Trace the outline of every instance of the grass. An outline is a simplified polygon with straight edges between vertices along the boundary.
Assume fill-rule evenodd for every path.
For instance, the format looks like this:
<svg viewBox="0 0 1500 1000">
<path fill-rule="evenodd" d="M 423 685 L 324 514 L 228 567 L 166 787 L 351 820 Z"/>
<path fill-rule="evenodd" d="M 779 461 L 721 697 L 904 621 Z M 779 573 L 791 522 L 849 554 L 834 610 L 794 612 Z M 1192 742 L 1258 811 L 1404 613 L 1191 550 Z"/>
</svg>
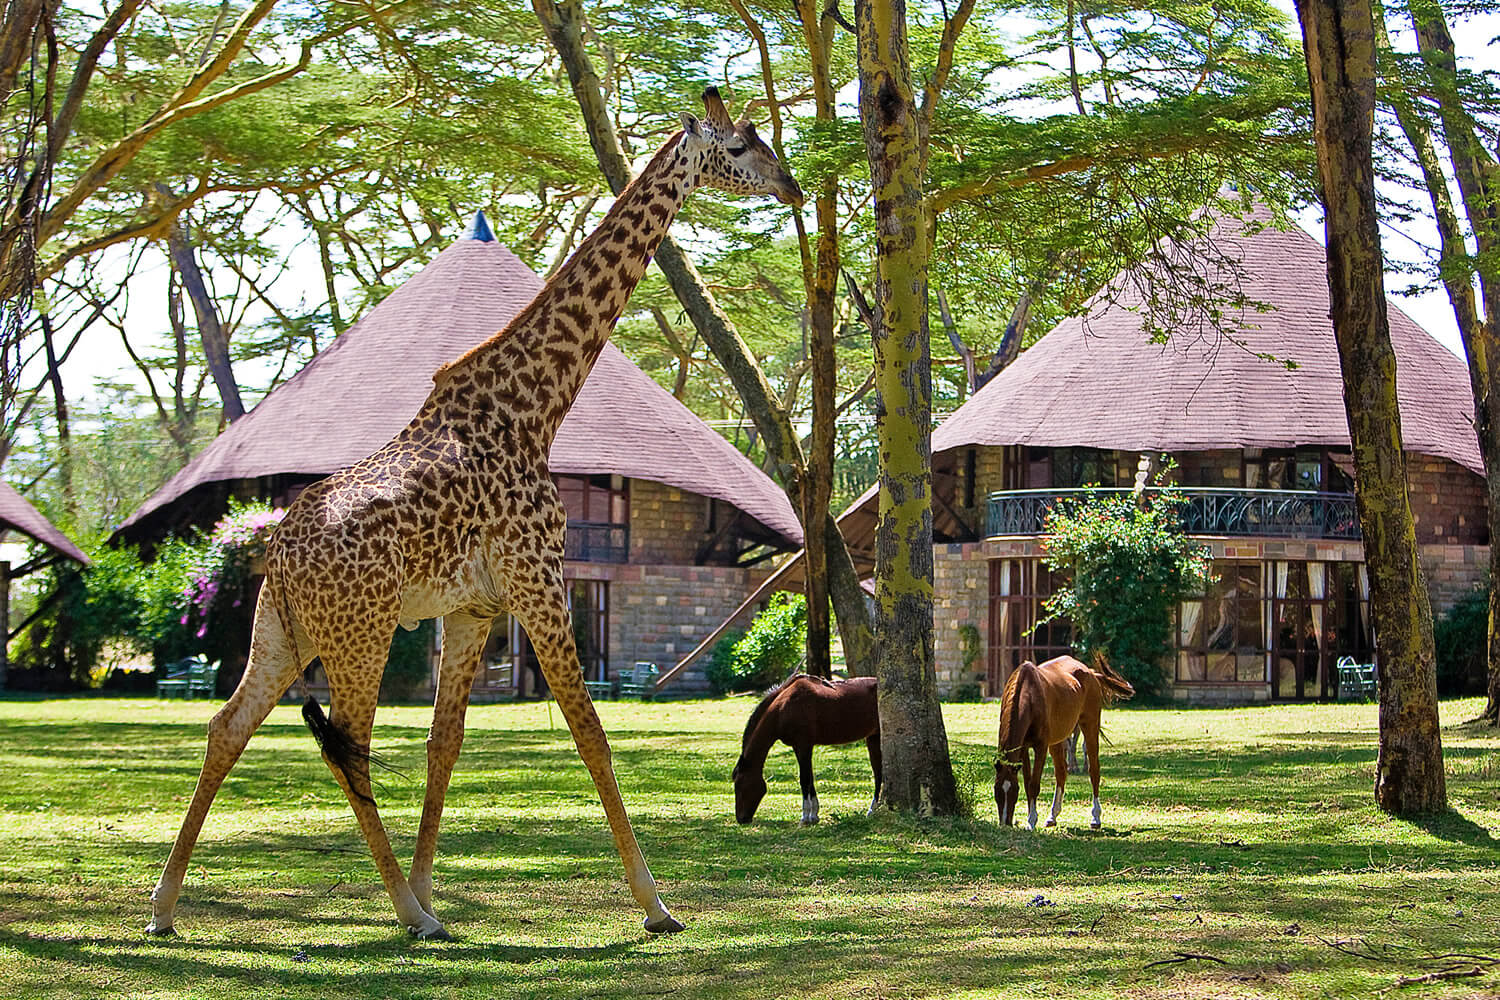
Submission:
<svg viewBox="0 0 1500 1000">
<path fill-rule="evenodd" d="M 178 939 L 147 939 L 148 899 L 196 778 L 211 704 L 90 699 L 0 701 L 0 997 L 265 997 L 832 998 L 1500 996 L 1500 919 L 1500 736 L 1470 724 L 1479 701 L 1446 702 L 1443 713 L 1450 813 L 1421 823 L 1390 819 L 1372 806 L 1376 713 L 1372 705 L 1266 707 L 1231 710 L 1107 712 L 1102 832 L 1087 830 L 1087 779 L 1072 778 L 1059 830 L 998 829 L 988 785 L 996 706 L 944 706 L 957 771 L 976 809 L 973 819 L 930 821 L 864 814 L 871 783 L 863 745 L 820 749 L 815 757 L 824 822 L 803 830 L 793 760 L 783 748 L 768 763 L 769 792 L 753 826 L 734 825 L 729 775 L 750 701 L 600 705 L 626 801 L 666 902 L 689 930 L 665 939 L 643 933 L 591 785 L 555 710 L 542 703 L 476 707 L 451 793 L 437 865 L 436 908 L 457 942 L 413 942 L 399 929 L 348 809 L 293 708 L 278 708 L 251 743 L 210 813 L 178 910 Z M 409 856 L 420 809 L 427 710 L 382 708 L 375 743 L 413 773 L 378 794 L 398 855 Z M 1482 974 L 1401 986 L 1402 982 L 1451 967 Z"/>
</svg>

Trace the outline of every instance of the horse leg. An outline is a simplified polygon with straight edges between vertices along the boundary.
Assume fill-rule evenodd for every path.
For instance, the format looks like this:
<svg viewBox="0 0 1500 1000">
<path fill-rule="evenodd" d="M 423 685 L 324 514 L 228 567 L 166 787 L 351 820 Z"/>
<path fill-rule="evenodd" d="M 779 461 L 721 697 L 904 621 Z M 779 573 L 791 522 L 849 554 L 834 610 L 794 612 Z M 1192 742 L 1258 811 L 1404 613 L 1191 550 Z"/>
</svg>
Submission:
<svg viewBox="0 0 1500 1000">
<path fill-rule="evenodd" d="M 427 740 L 428 772 L 421 820 L 408 881 L 423 910 L 434 916 L 432 901 L 432 869 L 446 793 L 464 736 L 464 721 L 474 675 L 491 626 L 491 620 L 451 614 L 443 618 L 442 650 L 432 723 Z"/>
<path fill-rule="evenodd" d="M 1040 746 L 1022 747 L 1022 756 L 1028 803 L 1028 828 L 1034 832 L 1038 819 L 1038 812 L 1036 804 L 1040 791 L 1041 773 L 1043 765 L 1043 750 Z"/>
<path fill-rule="evenodd" d="M 877 807 L 882 786 L 882 757 L 879 731 L 866 738 L 868 753 L 874 779 L 874 792 L 869 811 L 872 816 Z"/>
<path fill-rule="evenodd" d="M 1076 752 L 1082 731 L 1081 725 L 1075 727 L 1066 744 L 1066 767 L 1069 774 L 1083 774 L 1088 760 L 1080 764 Z"/>
<path fill-rule="evenodd" d="M 197 785 L 168 859 L 151 897 L 153 914 L 146 932 L 161 935 L 172 935 L 175 908 L 194 846 L 218 789 L 242 753 L 251 736 L 295 680 L 300 669 L 313 657 L 311 646 L 299 663 L 270 595 L 271 587 L 264 587 L 258 603 L 246 671 L 235 691 L 208 725 L 207 749 Z"/>
<path fill-rule="evenodd" d="M 1091 726 L 1085 726 L 1084 739 L 1088 760 L 1088 768 L 1093 794 L 1091 818 L 1091 827 L 1098 830 L 1101 826 L 1101 810 L 1099 794 L 1100 773 L 1098 758 L 1099 726 L 1096 718 Z"/>
<path fill-rule="evenodd" d="M 1055 827 L 1060 813 L 1067 773 L 1066 756 L 1063 743 L 1059 743 L 1049 747 L 1052 760 L 1055 780 L 1055 791 L 1050 816 L 1045 826 Z"/>
<path fill-rule="evenodd" d="M 816 794 L 811 763 L 812 755 L 812 743 L 799 743 L 793 747 L 798 763 L 800 784 L 802 793 L 802 825 L 812 825 L 818 822 L 819 802 Z"/>
</svg>

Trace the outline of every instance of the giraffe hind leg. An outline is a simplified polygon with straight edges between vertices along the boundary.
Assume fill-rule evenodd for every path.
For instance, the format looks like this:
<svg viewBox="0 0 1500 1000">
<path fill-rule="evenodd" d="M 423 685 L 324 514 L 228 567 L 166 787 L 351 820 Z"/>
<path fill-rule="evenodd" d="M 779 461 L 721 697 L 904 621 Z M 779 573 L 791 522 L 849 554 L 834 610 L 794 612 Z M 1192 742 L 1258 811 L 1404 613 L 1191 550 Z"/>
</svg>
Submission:
<svg viewBox="0 0 1500 1000">
<path fill-rule="evenodd" d="M 209 723 L 206 753 L 198 782 L 163 872 L 152 894 L 152 917 L 146 932 L 163 935 L 174 933 L 175 908 L 192 853 L 206 816 L 219 789 L 251 737 L 312 657 L 310 644 L 304 657 L 287 639 L 276 610 L 263 589 L 253 626 L 250 652 L 245 672 L 234 693 Z"/>
<path fill-rule="evenodd" d="M 421 907 L 395 857 L 375 803 L 370 778 L 370 746 L 378 694 L 378 679 L 383 669 L 386 653 L 372 632 L 363 648 L 323 657 L 330 684 L 330 706 L 326 726 L 339 734 L 331 746 L 324 742 L 324 760 L 347 797 L 400 923 L 414 936 L 426 939 L 451 940 L 443 925 Z M 382 631 L 387 647 L 395 626 L 393 621 L 389 631 Z"/>
</svg>

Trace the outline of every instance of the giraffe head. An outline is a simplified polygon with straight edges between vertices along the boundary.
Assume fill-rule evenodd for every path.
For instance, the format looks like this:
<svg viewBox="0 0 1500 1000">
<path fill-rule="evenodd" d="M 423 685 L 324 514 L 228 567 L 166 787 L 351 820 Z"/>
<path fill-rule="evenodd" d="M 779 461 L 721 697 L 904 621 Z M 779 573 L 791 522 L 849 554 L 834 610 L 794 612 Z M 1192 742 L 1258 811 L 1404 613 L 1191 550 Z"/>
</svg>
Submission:
<svg viewBox="0 0 1500 1000">
<path fill-rule="evenodd" d="M 682 115 L 683 133 L 682 148 L 698 165 L 700 183 L 736 194 L 753 195 L 771 195 L 784 204 L 800 208 L 805 198 L 797 182 L 780 163 L 771 149 L 758 135 L 749 120 L 733 123 L 716 87 L 709 87 L 702 94 L 707 115 L 702 119 L 686 111 Z"/>
</svg>

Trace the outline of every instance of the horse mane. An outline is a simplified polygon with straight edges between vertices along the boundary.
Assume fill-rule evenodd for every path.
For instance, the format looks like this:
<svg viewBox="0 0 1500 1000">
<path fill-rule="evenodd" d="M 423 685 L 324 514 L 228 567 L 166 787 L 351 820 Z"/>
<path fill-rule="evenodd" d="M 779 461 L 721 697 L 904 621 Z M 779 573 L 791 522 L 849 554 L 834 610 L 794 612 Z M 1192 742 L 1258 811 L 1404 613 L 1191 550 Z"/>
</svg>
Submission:
<svg viewBox="0 0 1500 1000">
<path fill-rule="evenodd" d="M 1028 660 L 1018 666 L 1008 678 L 1002 694 L 1002 711 L 998 735 L 998 751 L 1003 756 L 1007 750 L 1017 749 L 1006 745 L 1016 728 L 1020 710 L 1020 688 L 1019 679 L 1023 671 L 1035 671 L 1036 665 Z"/>
</svg>

